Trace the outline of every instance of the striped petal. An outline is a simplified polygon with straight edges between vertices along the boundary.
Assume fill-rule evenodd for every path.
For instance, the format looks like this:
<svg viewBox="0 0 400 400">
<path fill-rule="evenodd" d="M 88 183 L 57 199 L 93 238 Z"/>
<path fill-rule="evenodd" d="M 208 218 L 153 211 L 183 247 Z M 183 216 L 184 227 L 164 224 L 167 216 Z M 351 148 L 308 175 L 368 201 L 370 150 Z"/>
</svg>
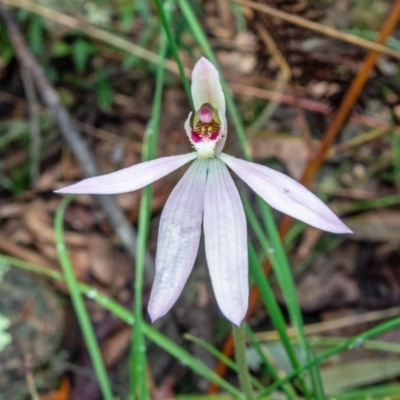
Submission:
<svg viewBox="0 0 400 400">
<path fill-rule="evenodd" d="M 156 272 L 148 307 L 148 311 L 153 322 L 169 311 L 179 296 L 193 267 L 198 250 L 201 232 L 201 223 L 203 214 L 204 200 L 208 161 L 196 160 L 182 178 L 172 192 L 163 210 L 160 223 L 156 257 Z"/>
<path fill-rule="evenodd" d="M 112 194 L 123 193 L 133 191 L 141 188 L 152 183 L 177 169 L 197 157 L 197 153 L 193 152 L 184 155 L 165 157 L 145 162 L 104 175 L 85 179 L 77 183 L 55 191 L 57 193 L 92 194 Z"/>
<path fill-rule="evenodd" d="M 220 81 L 219 73 L 212 63 L 203 57 L 195 64 L 192 74 L 192 82 L 191 89 L 195 110 L 198 111 L 202 105 L 207 103 L 213 106 L 217 110 L 225 113 L 225 100 L 224 95 Z"/>
<path fill-rule="evenodd" d="M 334 233 L 353 233 L 322 201 L 302 185 L 296 181 L 284 174 L 267 167 L 235 158 L 224 153 L 220 153 L 219 158 L 224 162 L 245 182 L 272 207 L 317 228 Z"/>
<path fill-rule="evenodd" d="M 248 278 L 247 233 L 247 229 L 244 211 L 237 189 L 225 165 L 217 158 L 209 160 L 209 169 L 205 193 L 204 214 L 204 227 L 206 256 L 213 287 L 218 304 L 224 315 L 233 323 L 239 326 L 245 316 L 248 306 L 249 285 Z"/>
</svg>

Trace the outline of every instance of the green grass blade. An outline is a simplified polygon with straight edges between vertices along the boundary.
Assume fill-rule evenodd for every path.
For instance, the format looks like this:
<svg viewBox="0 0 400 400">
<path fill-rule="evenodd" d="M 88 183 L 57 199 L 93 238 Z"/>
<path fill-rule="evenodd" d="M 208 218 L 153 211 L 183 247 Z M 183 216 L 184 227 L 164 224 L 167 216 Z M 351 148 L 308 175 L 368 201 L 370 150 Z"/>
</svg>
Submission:
<svg viewBox="0 0 400 400">
<path fill-rule="evenodd" d="M 189 100 L 192 111 L 195 111 L 191 94 L 190 86 L 189 81 L 185 74 L 183 64 L 179 55 L 178 48 L 174 39 L 172 31 L 170 27 L 169 20 L 165 11 L 161 0 L 155 0 L 156 8 L 167 37 L 168 43 L 172 51 L 174 57 L 178 65 L 179 71 L 184 87 L 186 93 Z M 168 8 L 169 12 L 171 11 L 173 4 L 170 4 Z"/>
<path fill-rule="evenodd" d="M 381 385 L 375 386 L 351 391 L 338 394 L 335 395 L 335 399 L 352 400 L 369 400 L 373 399 L 390 400 L 390 399 L 394 400 L 398 398 L 398 396 L 395 397 L 390 395 L 398 395 L 400 392 L 400 384 L 383 384 Z"/>
<path fill-rule="evenodd" d="M 309 369 L 313 387 L 315 391 L 313 396 L 319 400 L 326 400 L 326 397 L 323 385 L 323 383 L 320 371 L 319 366 L 320 365 L 316 364 Z M 312 356 L 311 359 L 315 359 L 315 355 L 314 350 L 311 346 L 309 351 Z"/>
<path fill-rule="evenodd" d="M 260 396 L 267 396 L 273 392 L 277 388 L 288 382 L 300 374 L 307 369 L 324 361 L 330 357 L 346 350 L 351 350 L 361 345 L 367 340 L 393 329 L 400 327 L 400 316 L 391 320 L 381 324 L 350 339 L 345 340 L 336 346 L 323 353 L 292 373 L 269 386 L 265 391 L 260 394 Z"/>
<path fill-rule="evenodd" d="M 238 369 L 238 377 L 241 389 L 245 396 L 246 400 L 254 400 L 254 395 L 253 390 L 250 379 L 250 375 L 248 370 L 248 366 L 246 358 L 246 349 L 245 326 L 243 322 L 240 326 L 232 325 L 232 334 L 234 343 L 235 357 L 237 363 Z"/>
<path fill-rule="evenodd" d="M 250 272 L 259 288 L 262 301 L 263 301 L 265 306 L 269 313 L 272 323 L 277 331 L 291 363 L 294 369 L 299 369 L 300 364 L 289 336 L 287 333 L 286 324 L 282 313 L 277 302 L 269 282 L 265 276 L 258 258 L 253 246 L 249 243 L 248 247 L 249 251 L 249 260 Z M 299 377 L 302 390 L 306 393 L 308 393 L 305 382 Z"/>
<path fill-rule="evenodd" d="M 261 298 L 265 306 L 269 313 L 272 322 L 279 335 L 293 368 L 296 369 L 300 367 L 300 363 L 297 356 L 291 340 L 287 332 L 286 324 L 282 313 L 275 298 L 274 294 L 267 278 L 266 278 L 257 255 L 250 241 L 248 245 L 249 253 L 249 260 L 250 272 L 260 291 Z M 279 261 L 275 249 L 271 244 L 269 240 L 266 236 L 258 220 L 252 211 L 250 204 L 246 197 L 242 195 L 242 200 L 248 219 L 250 225 L 259 241 L 261 246 L 271 263 L 275 268 L 279 268 Z M 306 384 L 302 380 L 301 385 L 304 391 L 307 392 Z"/>
<path fill-rule="evenodd" d="M 391 136 L 392 136 L 392 151 L 394 170 L 395 184 L 396 182 L 397 191 L 400 192 L 400 138 L 398 133 L 397 132 L 393 132 Z"/>
<path fill-rule="evenodd" d="M 104 400 L 112 400 L 113 396 L 111 387 L 107 373 L 91 322 L 80 293 L 79 285 L 76 279 L 65 244 L 64 237 L 63 219 L 65 210 L 68 204 L 72 201 L 75 196 L 66 196 L 61 202 L 56 212 L 54 225 L 56 246 L 58 256 L 63 272 L 67 284 L 70 292 L 72 302 L 89 352 L 98 381 Z"/>
<path fill-rule="evenodd" d="M 168 338 L 157 331 L 148 324 L 144 324 L 144 331 L 146 336 L 160 347 L 178 359 L 184 364 L 210 381 L 214 382 L 231 394 L 239 399 L 244 399 L 243 394 L 237 389 L 222 378 L 190 354 Z"/>
<path fill-rule="evenodd" d="M 265 355 L 263 350 L 255 335 L 252 330 L 247 323 L 245 327 L 246 329 L 246 333 L 250 340 L 253 346 L 256 350 L 267 369 L 267 371 L 272 377 L 277 382 L 280 378 L 278 373 L 269 360 Z M 286 395 L 289 400 L 296 400 L 296 394 L 292 386 L 290 384 L 282 386 Z"/>
<path fill-rule="evenodd" d="M 203 340 L 192 335 L 188 333 L 184 335 L 184 338 L 191 341 L 195 343 L 207 351 L 219 360 L 225 364 L 231 369 L 236 372 L 238 371 L 238 367 L 236 363 L 230 358 L 213 346 Z M 251 383 L 259 390 L 263 390 L 264 386 L 254 377 L 250 376 Z"/>
<path fill-rule="evenodd" d="M 297 333 L 299 344 L 307 363 L 311 361 L 312 357 L 310 353 L 304 329 L 303 319 L 297 298 L 296 290 L 292 274 L 285 250 L 279 235 L 272 213 L 271 207 L 258 197 L 258 203 L 262 212 L 262 216 L 271 242 L 275 257 L 272 264 L 275 275 L 278 281 L 287 305 L 291 321 Z M 313 385 L 314 392 L 318 389 Z"/>
<path fill-rule="evenodd" d="M 293 345 L 287 332 L 287 327 L 284 318 L 268 280 L 264 274 L 257 255 L 251 243 L 248 244 L 249 255 L 249 260 L 250 272 L 260 291 L 261 298 L 265 306 L 268 311 L 273 325 L 279 334 L 280 338 L 294 369 L 299 368 L 300 364 L 297 358 Z"/>
</svg>

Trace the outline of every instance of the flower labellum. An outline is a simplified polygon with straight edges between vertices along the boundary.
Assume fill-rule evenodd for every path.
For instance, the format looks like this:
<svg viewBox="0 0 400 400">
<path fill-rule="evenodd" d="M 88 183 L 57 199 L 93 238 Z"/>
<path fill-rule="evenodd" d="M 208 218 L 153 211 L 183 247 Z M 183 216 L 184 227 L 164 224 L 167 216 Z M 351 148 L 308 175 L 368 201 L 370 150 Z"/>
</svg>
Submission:
<svg viewBox="0 0 400 400">
<path fill-rule="evenodd" d="M 227 125 L 225 114 L 225 100 L 217 69 L 203 56 L 196 64 L 193 71 L 191 88 L 195 109 L 195 113 L 190 113 L 185 123 L 185 131 L 196 152 L 183 155 L 165 157 L 141 163 L 106 175 L 87 179 L 56 191 L 57 193 L 106 194 L 122 193 L 139 189 L 161 178 L 190 161 L 195 160 L 171 193 L 165 205 L 160 222 L 156 256 L 156 272 L 148 307 L 150 316 L 153 322 L 167 313 L 177 300 L 193 267 L 199 246 L 202 222 L 204 231 L 206 256 L 213 287 L 219 307 L 224 315 L 234 324 L 240 325 L 245 316 L 248 305 L 248 275 L 247 232 L 245 215 L 238 191 L 228 170 L 227 165 L 260 196 L 274 208 L 317 228 L 334 233 L 352 233 L 350 229 L 319 199 L 303 186 L 288 176 L 267 167 L 238 159 L 221 152 L 226 141 Z"/>
</svg>

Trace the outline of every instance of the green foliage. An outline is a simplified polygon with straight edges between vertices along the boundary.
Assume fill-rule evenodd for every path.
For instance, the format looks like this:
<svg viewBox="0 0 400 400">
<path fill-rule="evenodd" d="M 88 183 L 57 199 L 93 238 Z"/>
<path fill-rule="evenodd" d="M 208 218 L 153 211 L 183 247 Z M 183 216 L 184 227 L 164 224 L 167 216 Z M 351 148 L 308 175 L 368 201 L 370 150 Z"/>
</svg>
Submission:
<svg viewBox="0 0 400 400">
<path fill-rule="evenodd" d="M 74 61 L 75 70 L 79 73 L 83 73 L 85 70 L 89 60 L 90 56 L 97 53 L 96 49 L 91 43 L 86 40 L 82 38 L 78 38 L 71 44 L 73 63 Z"/>
<path fill-rule="evenodd" d="M 43 22 L 41 17 L 36 15 L 32 15 L 29 20 L 28 24 L 27 35 L 28 40 L 31 50 L 36 54 L 41 54 L 42 52 L 44 43 L 43 42 Z"/>
<path fill-rule="evenodd" d="M 131 27 L 133 23 L 133 20 L 135 15 L 136 7 L 134 2 L 122 2 L 122 3 L 119 8 L 120 22 L 121 29 L 124 31 L 128 31 Z"/>
<path fill-rule="evenodd" d="M 113 101 L 113 93 L 106 74 L 104 68 L 98 68 L 96 75 L 96 83 L 95 87 L 97 102 L 100 108 L 104 111 L 110 111 Z"/>
</svg>

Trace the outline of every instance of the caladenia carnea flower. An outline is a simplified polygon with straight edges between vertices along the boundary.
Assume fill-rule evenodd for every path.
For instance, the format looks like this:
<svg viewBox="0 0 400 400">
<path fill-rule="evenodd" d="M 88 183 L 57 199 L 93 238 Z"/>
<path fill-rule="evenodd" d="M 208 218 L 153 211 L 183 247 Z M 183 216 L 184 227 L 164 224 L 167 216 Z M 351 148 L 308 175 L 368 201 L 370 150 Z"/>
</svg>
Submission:
<svg viewBox="0 0 400 400">
<path fill-rule="evenodd" d="M 198 250 L 203 222 L 206 256 L 213 287 L 220 310 L 233 324 L 240 325 L 245 316 L 248 305 L 248 265 L 246 220 L 239 194 L 227 167 L 231 169 L 272 207 L 317 228 L 334 233 L 351 233 L 350 229 L 320 200 L 302 185 L 285 175 L 267 167 L 238 159 L 221 152 L 227 136 L 227 124 L 225 114 L 225 100 L 217 69 L 204 56 L 196 64 L 193 71 L 191 89 L 196 113 L 190 113 L 185 125 L 186 133 L 196 152 L 187 154 L 160 158 L 142 163 L 102 176 L 90 178 L 56 191 L 60 193 L 95 194 L 115 194 L 137 190 L 161 178 L 190 161 L 195 160 L 171 193 L 164 207 L 160 222 L 156 258 L 156 272 L 148 307 L 150 316 L 153 322 L 168 312 L 179 296 L 193 267 Z"/>
</svg>

